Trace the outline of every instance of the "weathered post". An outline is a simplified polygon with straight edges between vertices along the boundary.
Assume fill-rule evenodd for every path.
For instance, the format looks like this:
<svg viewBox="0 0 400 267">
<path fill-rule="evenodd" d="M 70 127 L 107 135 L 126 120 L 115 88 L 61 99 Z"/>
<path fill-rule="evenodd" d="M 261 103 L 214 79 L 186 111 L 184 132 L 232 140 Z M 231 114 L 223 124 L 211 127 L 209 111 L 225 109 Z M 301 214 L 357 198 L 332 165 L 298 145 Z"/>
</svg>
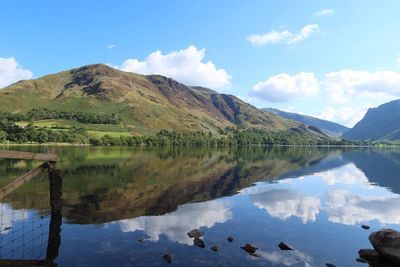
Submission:
<svg viewBox="0 0 400 267">
<path fill-rule="evenodd" d="M 60 170 L 56 169 L 55 162 L 49 162 L 49 173 L 50 195 L 51 216 L 49 228 L 48 244 L 46 256 L 46 266 L 56 266 L 54 261 L 58 256 L 59 249 L 61 242 L 61 237 L 62 213 L 62 202 L 61 198 L 62 194 L 62 178 Z"/>
</svg>

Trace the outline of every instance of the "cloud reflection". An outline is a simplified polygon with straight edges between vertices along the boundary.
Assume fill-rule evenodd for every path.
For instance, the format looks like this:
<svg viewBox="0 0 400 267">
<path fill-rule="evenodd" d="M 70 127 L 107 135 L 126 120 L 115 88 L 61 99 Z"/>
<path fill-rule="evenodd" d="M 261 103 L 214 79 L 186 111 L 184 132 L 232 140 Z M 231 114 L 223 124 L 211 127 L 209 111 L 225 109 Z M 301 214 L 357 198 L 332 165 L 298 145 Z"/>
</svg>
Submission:
<svg viewBox="0 0 400 267">
<path fill-rule="evenodd" d="M 303 252 L 296 250 L 292 250 L 294 251 L 277 251 L 265 252 L 261 251 L 257 253 L 260 257 L 266 260 L 273 265 L 286 266 L 294 266 L 292 265 L 310 267 L 313 266 L 313 261 L 312 257 L 308 255 Z M 301 265 L 299 265 L 299 263 L 304 263 Z"/>
<path fill-rule="evenodd" d="M 21 221 L 28 218 L 28 212 L 25 210 L 14 210 L 10 205 L 2 203 L 0 203 L 0 234 L 7 234 L 12 228 L 16 222 Z"/>
<path fill-rule="evenodd" d="M 251 196 L 252 201 L 256 207 L 266 210 L 272 217 L 275 217 L 283 220 L 292 217 L 292 216 L 300 218 L 303 223 L 311 222 L 315 221 L 319 211 L 320 206 L 320 202 L 319 198 L 311 196 L 305 196 L 301 194 L 291 190 L 285 189 L 278 189 L 276 190 L 271 190 L 256 194 Z"/>
<path fill-rule="evenodd" d="M 196 203 L 192 203 L 180 206 L 174 212 L 159 216 L 145 216 L 132 219 L 123 220 L 118 222 L 123 232 L 133 232 L 139 230 L 144 231 L 151 241 L 158 241 L 161 234 L 165 234 L 170 240 L 189 245 L 193 244 L 193 241 L 186 235 L 190 230 L 203 227 L 211 228 L 218 223 L 224 223 L 232 218 L 232 213 L 226 205 L 220 201 L 208 201 L 210 202 Z"/>
<path fill-rule="evenodd" d="M 255 206 L 266 211 L 270 216 L 283 220 L 293 217 L 300 218 L 303 223 L 314 222 L 320 212 L 325 212 L 330 222 L 351 225 L 365 223 L 376 220 L 383 224 L 400 224 L 400 196 L 391 192 L 385 188 L 369 183 L 368 179 L 363 172 L 356 168 L 355 164 L 349 164 L 339 168 L 293 179 L 288 179 L 282 180 L 278 184 L 269 184 L 259 185 L 258 188 L 248 188 L 241 191 L 242 194 L 248 194 Z M 315 188 L 316 184 L 320 189 L 313 191 L 305 190 L 305 188 Z M 301 186 L 297 186 L 300 180 L 301 180 Z M 321 182 L 325 185 L 321 187 Z"/>
<path fill-rule="evenodd" d="M 378 220 L 380 223 L 387 224 L 400 224 L 400 198 L 394 194 L 389 194 L 384 196 L 378 195 L 380 196 L 363 195 L 354 193 L 348 190 L 332 190 L 327 193 L 327 202 L 325 208 L 329 221 L 349 225 L 353 225 L 374 220 Z"/>
</svg>

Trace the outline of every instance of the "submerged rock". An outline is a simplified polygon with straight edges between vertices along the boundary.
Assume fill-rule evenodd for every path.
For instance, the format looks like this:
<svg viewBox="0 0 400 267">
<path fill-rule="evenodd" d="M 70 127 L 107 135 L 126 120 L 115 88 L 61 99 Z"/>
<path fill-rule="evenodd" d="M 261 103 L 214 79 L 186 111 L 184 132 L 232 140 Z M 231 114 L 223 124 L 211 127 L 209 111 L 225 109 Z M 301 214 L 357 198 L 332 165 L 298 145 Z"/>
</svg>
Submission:
<svg viewBox="0 0 400 267">
<path fill-rule="evenodd" d="M 191 238 L 199 238 L 203 236 L 204 234 L 203 232 L 198 229 L 194 229 L 187 233 L 187 235 Z"/>
<path fill-rule="evenodd" d="M 281 242 L 278 246 L 281 250 L 294 250 L 292 248 L 285 244 L 286 243 Z"/>
<path fill-rule="evenodd" d="M 215 246 L 210 247 L 210 249 L 216 252 L 220 249 L 219 248 L 217 245 L 213 245 Z"/>
<path fill-rule="evenodd" d="M 363 225 L 360 227 L 366 230 L 370 229 L 370 226 L 366 225 Z"/>
<path fill-rule="evenodd" d="M 379 260 L 380 258 L 380 256 L 378 252 L 374 249 L 360 249 L 358 253 L 360 257 L 360 258 L 364 259 L 368 261 L 375 260 Z"/>
<path fill-rule="evenodd" d="M 228 236 L 227 241 L 232 243 L 234 240 L 234 238 L 233 237 L 229 237 Z"/>
<path fill-rule="evenodd" d="M 326 263 L 326 265 L 325 263 L 326 267 L 337 267 L 335 265 L 330 263 Z"/>
<path fill-rule="evenodd" d="M 165 254 L 164 253 L 163 258 L 167 263 L 171 264 L 172 260 L 172 258 L 170 254 Z"/>
<path fill-rule="evenodd" d="M 395 262 L 400 264 L 400 232 L 390 229 L 383 229 L 370 234 L 369 239 L 372 245 L 382 258 Z"/>
<path fill-rule="evenodd" d="M 255 253 L 258 249 L 258 248 L 248 243 L 246 245 L 241 247 L 241 248 L 251 255 L 256 256 Z"/>
<path fill-rule="evenodd" d="M 205 248 L 205 244 L 203 240 L 199 238 L 195 238 L 194 241 L 194 245 L 201 248 Z"/>
</svg>

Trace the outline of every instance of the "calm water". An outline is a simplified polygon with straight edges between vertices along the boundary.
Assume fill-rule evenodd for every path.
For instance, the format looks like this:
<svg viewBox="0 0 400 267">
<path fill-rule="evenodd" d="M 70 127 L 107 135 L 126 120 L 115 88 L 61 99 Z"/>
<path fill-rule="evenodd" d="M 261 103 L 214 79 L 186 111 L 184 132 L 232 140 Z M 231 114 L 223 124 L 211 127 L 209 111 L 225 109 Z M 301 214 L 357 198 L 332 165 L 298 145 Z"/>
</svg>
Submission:
<svg viewBox="0 0 400 267">
<path fill-rule="evenodd" d="M 63 177 L 61 244 L 58 248 L 57 218 L 50 216 L 48 176 L 38 176 L 0 201 L 0 259 L 43 259 L 50 253 L 59 266 L 166 266 L 163 255 L 168 253 L 173 257 L 172 266 L 321 266 L 330 263 L 340 266 L 366 266 L 355 261 L 359 249 L 369 247 L 368 236 L 370 232 L 383 227 L 390 227 L 400 231 L 400 150 L 288 148 L 261 148 L 230 150 L 184 149 L 142 149 L 61 147 L 52 149 L 61 155 L 62 160 L 59 164 Z M 4 186 L 12 179 L 34 167 L 38 163 L 3 159 L 0 163 L 0 185 Z M 196 227 L 204 231 L 206 248 L 196 247 L 186 233 Z M 257 257 L 247 255 L 240 247 L 249 242 L 259 248 Z M 280 251 L 277 245 L 282 241 L 293 247 L 294 251 Z M 46 152 L 49 148 L 16 147 L 15 149 Z M 218 253 L 208 249 L 214 245 L 220 246 Z M 371 230 L 361 229 L 362 224 L 371 225 Z M 231 244 L 226 240 L 230 235 L 235 239 Z"/>
</svg>

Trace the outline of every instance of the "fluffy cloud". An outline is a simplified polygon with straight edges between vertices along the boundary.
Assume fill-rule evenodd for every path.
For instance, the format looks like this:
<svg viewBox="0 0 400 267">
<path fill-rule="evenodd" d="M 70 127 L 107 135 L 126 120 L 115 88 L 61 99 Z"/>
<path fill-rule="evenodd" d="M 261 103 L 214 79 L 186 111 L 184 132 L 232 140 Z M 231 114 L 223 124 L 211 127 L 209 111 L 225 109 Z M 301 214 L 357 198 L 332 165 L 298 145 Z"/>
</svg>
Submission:
<svg viewBox="0 0 400 267">
<path fill-rule="evenodd" d="M 332 15 L 336 12 L 332 9 L 322 9 L 320 10 L 315 12 L 312 14 L 316 17 L 320 17 L 325 16 Z"/>
<path fill-rule="evenodd" d="M 143 74 L 158 74 L 170 77 L 178 81 L 188 85 L 196 85 L 203 86 L 215 89 L 227 87 L 230 83 L 231 77 L 224 69 L 217 69 L 214 63 L 210 61 L 204 62 L 205 54 L 205 49 L 198 49 L 194 46 L 190 46 L 185 49 L 164 54 L 160 51 L 156 51 L 147 56 L 145 60 L 141 61 L 137 59 L 128 59 L 123 62 L 122 65 L 117 67 L 121 70 Z"/>
<path fill-rule="evenodd" d="M 364 195 L 360 195 L 347 190 L 333 190 L 327 193 L 327 201 L 325 209 L 328 215 L 328 219 L 333 222 L 349 225 L 353 225 L 367 222 L 375 220 L 379 221 L 382 224 L 400 224 L 400 198 L 394 194 L 387 194 L 384 196 L 380 195 L 376 196 Z"/>
<path fill-rule="evenodd" d="M 287 30 L 281 31 L 275 31 L 273 30 L 265 34 L 254 34 L 247 37 L 247 41 L 251 43 L 256 46 L 260 46 L 268 44 L 284 43 L 289 44 L 295 44 L 303 41 L 309 38 L 317 32 L 319 31 L 319 26 L 316 24 L 308 24 L 301 29 L 298 33 L 294 34 Z"/>
<path fill-rule="evenodd" d="M 0 88 L 2 88 L 11 84 L 17 81 L 32 78 L 33 74 L 31 71 L 21 68 L 21 67 L 18 63 L 13 57 L 8 57 L 10 58 L 0 58 Z"/>
<path fill-rule="evenodd" d="M 151 241 L 158 241 L 161 234 L 165 234 L 170 240 L 189 245 L 193 244 L 193 242 L 186 234 L 193 229 L 204 227 L 211 228 L 217 223 L 224 223 L 232 218 L 232 213 L 222 202 L 216 201 L 208 201 L 210 202 L 197 203 L 193 203 L 180 206 L 175 212 L 170 213 L 160 216 L 152 216 L 140 217 L 132 219 L 123 220 L 118 222 L 123 232 L 133 232 L 139 230 L 144 231 Z"/>
<path fill-rule="evenodd" d="M 325 184 L 329 185 L 344 184 L 349 185 L 353 185 L 358 184 L 363 186 L 364 187 L 369 187 L 369 183 L 368 179 L 363 172 L 358 169 L 357 168 L 354 164 L 348 164 L 342 167 L 341 167 L 339 171 L 329 171 L 316 174 L 316 175 L 321 177 Z"/>
<path fill-rule="evenodd" d="M 288 74 L 283 73 L 273 76 L 262 82 L 260 82 L 254 85 L 250 93 L 251 96 L 254 96 L 270 102 L 283 102 L 297 97 L 313 95 L 319 91 L 319 84 L 317 79 L 313 73 L 301 72 L 297 74 L 292 76 Z"/>
<path fill-rule="evenodd" d="M 278 189 L 274 190 L 269 190 L 265 192 L 252 195 L 251 199 L 256 207 L 266 210 L 272 217 L 275 217 L 283 220 L 292 217 L 297 217 L 301 219 L 303 223 L 311 222 L 315 221 L 317 216 L 319 212 L 320 204 L 321 204 L 319 198 L 311 196 L 305 196 L 298 193 L 294 191 L 286 189 Z"/>
<path fill-rule="evenodd" d="M 348 102 L 350 98 L 357 97 L 363 97 L 368 96 L 373 97 L 389 95 L 394 96 L 400 96 L 400 73 L 393 71 L 379 71 L 373 72 L 350 70 L 349 68 L 335 72 L 331 72 L 326 74 L 323 84 L 329 95 L 329 99 L 337 103 L 344 103 Z"/>
<path fill-rule="evenodd" d="M 320 114 L 316 115 L 316 117 L 330 121 L 335 121 L 349 127 L 353 127 L 356 123 L 362 119 L 367 111 L 371 106 L 372 105 L 367 104 L 366 106 L 357 108 L 345 107 L 340 108 L 326 107 Z"/>
</svg>

